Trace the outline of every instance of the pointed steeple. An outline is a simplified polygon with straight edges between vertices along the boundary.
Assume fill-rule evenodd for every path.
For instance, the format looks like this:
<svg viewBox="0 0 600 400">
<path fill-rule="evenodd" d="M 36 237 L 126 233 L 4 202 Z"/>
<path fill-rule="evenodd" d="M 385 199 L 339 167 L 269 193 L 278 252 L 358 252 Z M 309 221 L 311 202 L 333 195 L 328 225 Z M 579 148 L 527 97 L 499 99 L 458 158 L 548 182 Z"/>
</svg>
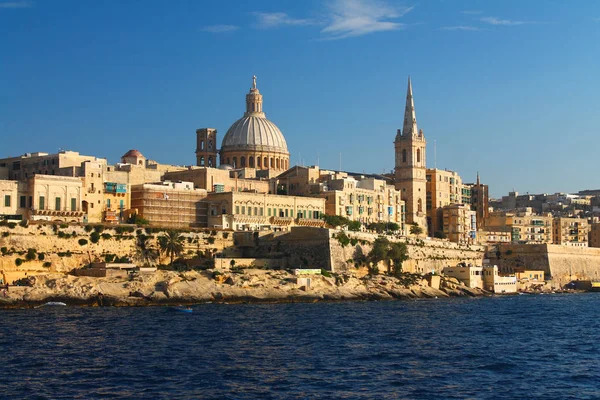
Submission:
<svg viewBox="0 0 600 400">
<path fill-rule="evenodd" d="M 411 80 L 409 75 L 408 80 L 408 84 L 406 100 L 406 104 L 404 117 L 403 132 L 402 130 L 403 136 L 415 136 L 419 134 L 417 127 L 416 116 L 413 97 Z"/>
</svg>

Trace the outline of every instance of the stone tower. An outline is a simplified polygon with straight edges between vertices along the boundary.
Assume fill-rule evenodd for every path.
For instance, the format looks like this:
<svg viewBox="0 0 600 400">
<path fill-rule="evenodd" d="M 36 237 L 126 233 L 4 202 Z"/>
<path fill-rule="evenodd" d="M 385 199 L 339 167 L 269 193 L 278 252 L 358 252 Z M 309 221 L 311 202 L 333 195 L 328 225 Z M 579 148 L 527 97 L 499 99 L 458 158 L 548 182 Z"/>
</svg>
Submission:
<svg viewBox="0 0 600 400">
<path fill-rule="evenodd" d="M 196 130 L 197 140 L 196 156 L 197 166 L 213 167 L 213 168 L 217 166 L 217 130 L 212 128 L 202 128 Z"/>
<path fill-rule="evenodd" d="M 426 141 L 422 130 L 418 130 L 417 126 L 411 81 L 409 76 L 405 108 L 403 130 L 398 129 L 394 143 L 395 149 L 395 188 L 401 191 L 401 195 L 406 205 L 406 218 L 408 224 L 417 223 L 427 234 L 426 201 Z"/>
</svg>

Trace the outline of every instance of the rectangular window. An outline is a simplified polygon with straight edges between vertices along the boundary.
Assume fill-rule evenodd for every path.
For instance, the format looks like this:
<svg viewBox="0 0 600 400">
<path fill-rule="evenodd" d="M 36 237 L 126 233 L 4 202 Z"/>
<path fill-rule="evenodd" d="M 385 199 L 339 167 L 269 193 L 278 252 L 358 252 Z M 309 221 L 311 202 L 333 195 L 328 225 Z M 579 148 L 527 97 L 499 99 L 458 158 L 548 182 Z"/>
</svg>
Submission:
<svg viewBox="0 0 600 400">
<path fill-rule="evenodd" d="M 125 200 L 121 199 L 119 201 L 119 208 L 122 209 L 124 208 L 124 201 Z"/>
<path fill-rule="evenodd" d="M 11 196 L 9 195 L 5 195 L 4 200 L 4 206 L 6 207 L 10 207 L 11 205 Z"/>
<path fill-rule="evenodd" d="M 55 210 L 60 211 L 61 209 L 61 199 L 60 197 L 56 197 L 55 200 Z"/>
<path fill-rule="evenodd" d="M 244 205 L 243 207 L 242 205 L 241 210 L 242 215 L 245 215 L 245 211 L 246 209 Z"/>
<path fill-rule="evenodd" d="M 240 209 L 239 206 L 236 205 L 235 209 L 236 215 L 240 213 Z"/>
<path fill-rule="evenodd" d="M 254 207 L 254 214 L 255 216 L 258 215 L 258 208 L 256 207 Z"/>
<path fill-rule="evenodd" d="M 111 199 L 107 199 L 107 200 L 106 206 L 109 210 L 111 206 Z"/>
<path fill-rule="evenodd" d="M 272 211 L 270 207 L 268 209 L 268 216 L 271 216 L 272 215 Z"/>
<path fill-rule="evenodd" d="M 39 208 L 40 210 L 44 210 L 45 208 L 45 198 L 44 196 L 40 196 L 39 199 Z"/>
<path fill-rule="evenodd" d="M 71 200 L 71 211 L 77 211 L 77 200 L 78 199 L 74 198 L 69 199 Z"/>
<path fill-rule="evenodd" d="M 20 208 L 25 208 L 27 207 L 26 203 L 27 197 L 25 196 L 20 196 Z"/>
<path fill-rule="evenodd" d="M 264 214 L 264 210 L 261 206 L 260 211 L 260 216 L 263 216 Z"/>
<path fill-rule="evenodd" d="M 287 208 L 285 211 L 285 216 L 288 217 L 289 215 L 289 211 Z"/>
</svg>

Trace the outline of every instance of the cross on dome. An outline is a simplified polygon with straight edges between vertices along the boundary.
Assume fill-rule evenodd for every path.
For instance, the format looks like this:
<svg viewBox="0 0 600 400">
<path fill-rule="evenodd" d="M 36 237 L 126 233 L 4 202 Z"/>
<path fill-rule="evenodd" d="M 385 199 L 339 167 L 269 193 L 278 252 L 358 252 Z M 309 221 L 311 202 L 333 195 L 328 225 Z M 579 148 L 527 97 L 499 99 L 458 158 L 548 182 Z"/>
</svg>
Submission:
<svg viewBox="0 0 600 400">
<path fill-rule="evenodd" d="M 256 75 L 253 75 L 253 89 L 256 89 Z"/>
</svg>

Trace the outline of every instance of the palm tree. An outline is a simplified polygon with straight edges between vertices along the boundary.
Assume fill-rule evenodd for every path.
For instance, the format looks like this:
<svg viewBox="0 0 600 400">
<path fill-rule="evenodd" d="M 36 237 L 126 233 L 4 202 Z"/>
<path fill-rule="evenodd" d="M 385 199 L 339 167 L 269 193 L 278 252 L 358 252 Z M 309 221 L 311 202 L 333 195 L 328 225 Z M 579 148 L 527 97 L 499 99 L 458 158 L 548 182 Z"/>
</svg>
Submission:
<svg viewBox="0 0 600 400">
<path fill-rule="evenodd" d="M 183 251 L 183 245 L 184 237 L 177 232 L 173 230 L 169 230 L 163 235 L 158 238 L 158 241 L 161 251 L 170 257 L 170 265 L 172 265 L 174 260 L 174 256 L 179 256 Z"/>
<path fill-rule="evenodd" d="M 152 246 L 150 242 L 150 236 L 144 235 L 142 234 L 137 236 L 136 243 L 136 258 L 141 261 L 145 265 L 151 264 L 156 260 L 157 256 L 157 252 Z"/>
</svg>

